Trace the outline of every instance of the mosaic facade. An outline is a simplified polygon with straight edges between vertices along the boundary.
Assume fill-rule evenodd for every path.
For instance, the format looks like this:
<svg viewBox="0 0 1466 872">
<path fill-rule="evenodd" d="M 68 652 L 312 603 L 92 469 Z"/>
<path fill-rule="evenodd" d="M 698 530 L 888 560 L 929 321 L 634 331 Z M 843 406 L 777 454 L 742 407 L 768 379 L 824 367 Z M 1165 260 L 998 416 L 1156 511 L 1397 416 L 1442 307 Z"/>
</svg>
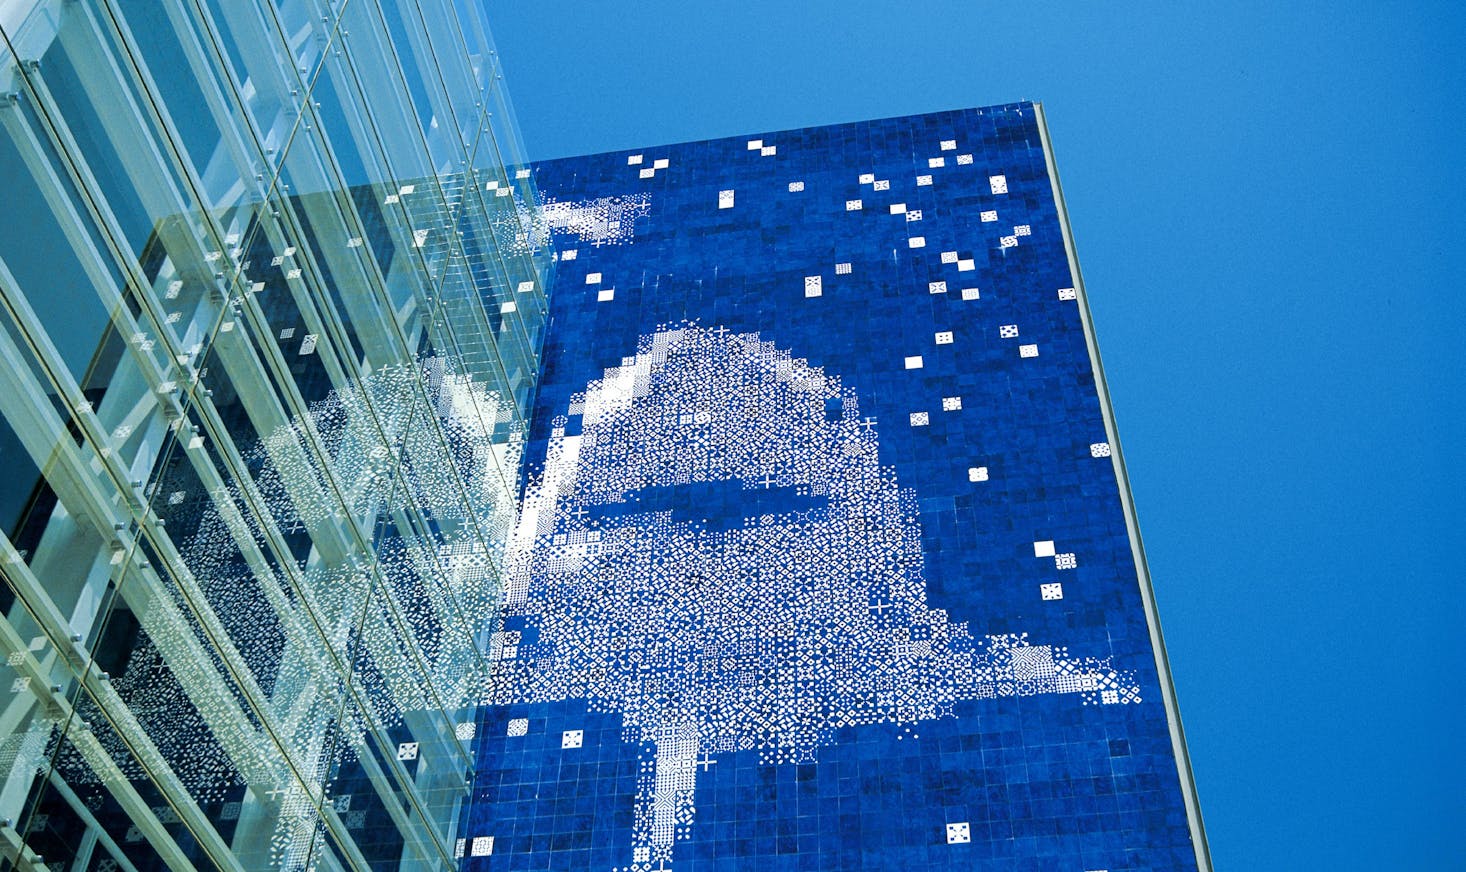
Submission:
<svg viewBox="0 0 1466 872">
<path fill-rule="evenodd" d="M 470 870 L 834 870 L 915 869 L 1193 870 L 1206 861 L 1193 836 L 1184 763 L 1168 715 L 1168 684 L 1128 523 L 1124 486 L 1037 106 L 1019 104 L 566 159 L 538 166 L 534 178 L 548 205 L 537 223 L 559 253 L 542 379 L 530 425 L 524 498 L 508 551 L 489 653 L 495 668 L 476 733 L 478 769 L 459 847 Z"/>
</svg>

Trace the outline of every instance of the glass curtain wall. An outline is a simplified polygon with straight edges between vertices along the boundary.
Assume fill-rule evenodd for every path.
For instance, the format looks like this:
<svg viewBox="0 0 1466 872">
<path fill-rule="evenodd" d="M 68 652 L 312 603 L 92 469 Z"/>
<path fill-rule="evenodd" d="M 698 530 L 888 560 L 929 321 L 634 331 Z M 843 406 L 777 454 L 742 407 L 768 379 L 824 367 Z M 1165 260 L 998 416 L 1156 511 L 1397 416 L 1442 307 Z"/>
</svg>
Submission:
<svg viewBox="0 0 1466 872">
<path fill-rule="evenodd" d="M 5 0 L 0 7 L 0 658 L 0 867 L 85 870 L 428 869 L 456 867 L 458 806 L 472 777 L 473 714 L 487 668 L 481 631 L 495 600 L 502 543 L 515 511 L 520 445 L 541 346 L 550 260 L 532 230 L 535 201 L 485 22 L 470 0 Z"/>
</svg>

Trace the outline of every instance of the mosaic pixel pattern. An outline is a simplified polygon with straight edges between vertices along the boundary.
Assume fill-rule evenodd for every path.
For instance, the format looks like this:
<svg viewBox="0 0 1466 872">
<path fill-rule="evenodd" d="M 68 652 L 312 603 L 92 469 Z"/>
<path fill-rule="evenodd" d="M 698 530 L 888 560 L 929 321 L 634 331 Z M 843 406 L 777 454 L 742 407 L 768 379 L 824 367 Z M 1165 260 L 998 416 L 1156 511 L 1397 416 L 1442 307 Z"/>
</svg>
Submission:
<svg viewBox="0 0 1466 872">
<path fill-rule="evenodd" d="M 531 472 L 506 564 L 502 617 L 491 638 L 496 671 L 478 738 L 479 771 L 461 845 L 469 869 L 1196 869 L 1119 492 L 1032 107 L 1016 105 L 564 160 L 539 167 L 536 183 L 568 218 L 541 219 L 560 249 L 559 279 L 527 457 Z"/>
</svg>

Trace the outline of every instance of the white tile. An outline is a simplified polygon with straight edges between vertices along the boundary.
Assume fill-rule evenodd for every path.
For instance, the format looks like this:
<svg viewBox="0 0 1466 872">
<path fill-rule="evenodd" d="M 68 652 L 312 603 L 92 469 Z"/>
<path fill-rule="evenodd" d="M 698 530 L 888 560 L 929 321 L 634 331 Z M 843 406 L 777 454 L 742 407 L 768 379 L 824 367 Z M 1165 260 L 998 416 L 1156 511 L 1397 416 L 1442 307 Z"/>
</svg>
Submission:
<svg viewBox="0 0 1466 872">
<path fill-rule="evenodd" d="M 1076 288 L 1063 288 L 1058 290 L 1058 299 L 1062 301 L 1071 301 L 1077 299 Z"/>
<path fill-rule="evenodd" d="M 583 744 L 583 730 L 570 730 L 562 732 L 562 749 L 572 749 L 581 748 Z"/>
<path fill-rule="evenodd" d="M 929 294 L 945 294 L 948 290 L 946 281 L 929 282 Z"/>
<path fill-rule="evenodd" d="M 937 168 L 944 167 L 946 162 L 944 157 L 936 157 L 928 159 L 928 164 L 929 168 Z"/>
<path fill-rule="evenodd" d="M 763 141 L 760 139 L 756 139 L 747 141 L 747 150 L 760 150 L 763 146 Z"/>
<path fill-rule="evenodd" d="M 962 291 L 962 300 L 967 301 L 976 300 L 980 299 L 980 289 L 976 288 L 964 288 Z"/>
<path fill-rule="evenodd" d="M 935 333 L 935 343 L 941 345 L 952 344 L 953 340 L 953 333 L 950 331 L 943 331 Z"/>
<path fill-rule="evenodd" d="M 1062 553 L 1054 555 L 1056 569 L 1061 570 L 1074 570 L 1077 566 L 1077 559 L 1075 553 Z"/>
<path fill-rule="evenodd" d="M 923 357 L 919 355 L 907 356 L 905 359 L 905 368 L 909 370 L 914 369 L 920 369 L 924 367 Z"/>
<path fill-rule="evenodd" d="M 500 314 L 507 314 L 517 310 L 517 305 L 512 301 L 502 302 L 500 306 Z"/>
<path fill-rule="evenodd" d="M 818 275 L 813 276 L 806 276 L 804 283 L 805 295 L 807 298 L 818 297 L 822 295 L 822 277 Z"/>
<path fill-rule="evenodd" d="M 788 184 L 788 192 L 802 192 L 805 188 L 805 183 L 802 181 L 793 181 Z"/>
<path fill-rule="evenodd" d="M 942 401 L 942 407 L 944 411 L 958 411 L 962 409 L 962 402 L 961 397 L 944 397 Z"/>
<path fill-rule="evenodd" d="M 908 210 L 906 213 L 906 221 L 911 222 L 922 220 L 922 214 L 921 210 Z"/>
<path fill-rule="evenodd" d="M 518 718 L 509 720 L 507 727 L 507 736 L 512 737 L 521 737 L 527 735 L 529 722 L 527 718 Z"/>
<path fill-rule="evenodd" d="M 1014 226 L 1014 236 L 1027 236 L 1031 235 L 1031 226 L 1026 224 L 1024 225 L 1020 225 Z"/>
<path fill-rule="evenodd" d="M 653 165 L 654 169 L 666 169 L 669 165 L 669 159 L 663 158 L 665 159 L 656 159 Z"/>
<path fill-rule="evenodd" d="M 655 174 L 655 168 L 645 168 L 639 171 L 639 178 L 652 178 Z"/>
<path fill-rule="evenodd" d="M 721 190 L 718 195 L 718 209 L 725 209 L 733 208 L 735 201 L 735 190 Z"/>
<path fill-rule="evenodd" d="M 956 159 L 957 165 L 971 165 L 973 162 L 973 156 L 970 154 L 959 154 Z"/>
<path fill-rule="evenodd" d="M 946 251 L 941 254 L 941 263 L 948 264 L 956 263 L 960 257 L 957 251 Z"/>
<path fill-rule="evenodd" d="M 889 180 L 875 180 L 872 185 L 874 191 L 889 191 Z"/>
<path fill-rule="evenodd" d="M 399 744 L 397 752 L 397 759 L 400 761 L 409 761 L 417 759 L 419 752 L 419 743 L 415 742 L 405 742 Z"/>
<path fill-rule="evenodd" d="M 1017 325 L 1008 324 L 1000 326 L 999 331 L 1001 338 L 1015 338 L 1019 335 L 1019 331 Z"/>
<path fill-rule="evenodd" d="M 535 285 L 533 281 L 521 281 L 517 287 L 517 292 L 522 294 L 525 293 L 530 293 L 534 291 Z"/>
<path fill-rule="evenodd" d="M 764 146 L 760 151 L 761 156 L 773 156 L 777 154 L 777 146 Z"/>
<path fill-rule="evenodd" d="M 1020 357 L 1025 358 L 1033 358 L 1039 356 L 1038 347 L 1036 344 L 1026 344 L 1019 347 Z"/>
<path fill-rule="evenodd" d="M 982 222 L 993 222 L 997 221 L 997 214 L 996 210 L 985 210 L 980 212 L 980 218 Z"/>
<path fill-rule="evenodd" d="M 959 271 L 973 271 L 975 268 L 975 259 L 962 259 L 958 261 L 958 267 Z"/>
<path fill-rule="evenodd" d="M 1112 453 L 1111 446 L 1106 442 L 1100 442 L 1098 443 L 1092 443 L 1090 446 L 1091 457 L 1098 458 L 1109 457 Z"/>
<path fill-rule="evenodd" d="M 969 482 L 984 482 L 989 480 L 989 473 L 987 467 L 983 466 L 981 467 L 970 467 L 968 470 Z"/>
<path fill-rule="evenodd" d="M 852 264 L 847 262 L 848 263 L 838 263 L 835 267 L 835 271 L 837 275 L 847 275 L 852 273 Z"/>
<path fill-rule="evenodd" d="M 1040 585 L 1041 594 L 1041 598 L 1046 601 L 1061 600 L 1063 596 L 1062 584 L 1055 582 L 1053 583 L 1044 583 Z"/>
<path fill-rule="evenodd" d="M 1034 556 L 1040 558 L 1055 556 L 1055 543 L 1051 540 L 1044 540 L 1033 542 Z"/>
<path fill-rule="evenodd" d="M 858 211 L 862 210 L 863 206 L 862 200 L 858 199 L 846 200 L 846 211 Z"/>
<path fill-rule="evenodd" d="M 586 275 L 585 284 L 596 284 L 601 282 L 602 278 L 602 273 L 598 272 L 593 272 Z"/>
<path fill-rule="evenodd" d="M 1003 194 L 1008 192 L 1006 175 L 994 175 L 989 177 L 990 185 L 991 194 Z"/>
<path fill-rule="evenodd" d="M 612 301 L 614 299 L 615 289 L 613 288 L 606 288 L 608 289 L 603 289 L 598 292 L 597 301 L 600 302 Z"/>
<path fill-rule="evenodd" d="M 952 151 L 956 149 L 956 140 L 942 140 L 940 143 L 940 150 L 945 151 Z"/>
<path fill-rule="evenodd" d="M 1017 237 L 1010 235 L 1008 236 L 1004 236 L 1000 238 L 1000 247 L 1005 249 L 1017 246 Z"/>
<path fill-rule="evenodd" d="M 892 204 L 889 206 L 890 214 L 902 214 L 906 212 L 906 207 L 904 203 L 898 203 Z"/>
<path fill-rule="evenodd" d="M 492 855 L 494 843 L 494 837 L 475 837 L 472 841 L 470 851 L 470 855 L 476 857 Z"/>
<path fill-rule="evenodd" d="M 923 248 L 926 244 L 925 238 L 921 236 L 909 237 L 908 244 L 910 248 Z"/>
<path fill-rule="evenodd" d="M 946 824 L 946 836 L 948 844 L 965 844 L 971 842 L 970 827 L 968 822 Z"/>
<path fill-rule="evenodd" d="M 925 412 L 916 412 L 910 414 L 910 423 L 912 427 L 923 426 L 929 425 L 929 413 Z"/>
<path fill-rule="evenodd" d="M 933 177 L 930 175 L 918 175 L 915 183 L 919 186 L 931 186 Z"/>
<path fill-rule="evenodd" d="M 870 184 L 874 182 L 875 178 L 874 174 L 867 173 L 859 175 L 859 180 L 860 184 Z"/>
</svg>

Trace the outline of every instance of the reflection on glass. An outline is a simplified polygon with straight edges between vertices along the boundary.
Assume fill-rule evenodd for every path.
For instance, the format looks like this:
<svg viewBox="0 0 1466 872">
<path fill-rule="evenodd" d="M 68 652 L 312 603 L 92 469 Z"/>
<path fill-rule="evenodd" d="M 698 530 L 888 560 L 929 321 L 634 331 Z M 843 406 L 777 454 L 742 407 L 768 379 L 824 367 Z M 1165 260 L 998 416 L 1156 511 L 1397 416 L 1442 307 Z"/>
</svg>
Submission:
<svg viewBox="0 0 1466 872">
<path fill-rule="evenodd" d="M 485 24 L 472 4 L 391 0 L 334 4 L 154 0 L 25 0 L 0 6 L 0 142 L 6 231 L 0 238 L 0 679 L 0 851 L 24 869 L 453 869 L 460 850 L 456 815 L 470 771 L 473 710 L 487 679 L 480 630 L 497 601 L 504 538 L 514 516 L 524 422 L 543 336 L 549 253 L 527 228 L 535 206 Z"/>
</svg>

